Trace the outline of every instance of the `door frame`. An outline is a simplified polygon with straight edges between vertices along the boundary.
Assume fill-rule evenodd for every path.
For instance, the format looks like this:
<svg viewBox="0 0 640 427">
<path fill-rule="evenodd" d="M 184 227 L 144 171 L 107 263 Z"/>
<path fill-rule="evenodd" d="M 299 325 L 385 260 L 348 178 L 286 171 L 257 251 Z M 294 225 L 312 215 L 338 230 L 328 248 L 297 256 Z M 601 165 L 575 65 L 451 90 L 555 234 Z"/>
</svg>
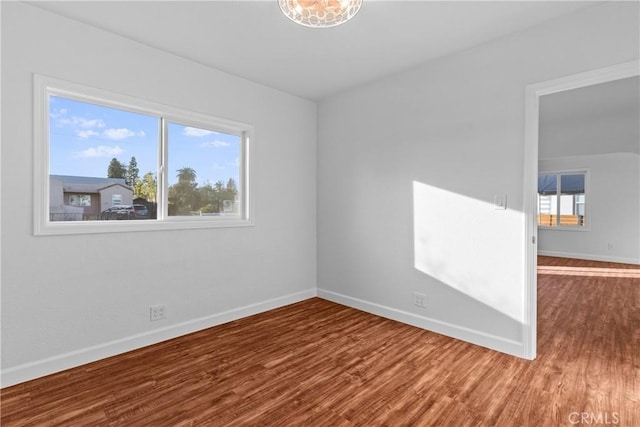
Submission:
<svg viewBox="0 0 640 427">
<path fill-rule="evenodd" d="M 537 186 L 538 164 L 539 134 L 539 101 L 541 96 L 608 82 L 640 75 L 640 61 L 636 60 L 607 67 L 528 85 L 525 94 L 525 133 L 524 156 L 524 202 L 525 224 L 525 286 L 524 301 L 523 346 L 524 357 L 531 360 L 535 359 L 537 352 L 537 244 L 538 240 L 537 219 Z"/>
</svg>

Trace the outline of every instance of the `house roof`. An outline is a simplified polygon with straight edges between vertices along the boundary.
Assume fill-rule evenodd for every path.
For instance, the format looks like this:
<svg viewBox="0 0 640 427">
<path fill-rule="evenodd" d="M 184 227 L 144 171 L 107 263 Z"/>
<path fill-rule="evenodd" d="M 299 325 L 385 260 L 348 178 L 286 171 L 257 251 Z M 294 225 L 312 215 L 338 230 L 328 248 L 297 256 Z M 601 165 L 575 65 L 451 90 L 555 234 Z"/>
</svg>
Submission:
<svg viewBox="0 0 640 427">
<path fill-rule="evenodd" d="M 114 184 L 107 185 L 98 189 L 98 191 L 101 191 L 111 187 L 118 186 L 122 187 L 128 190 L 131 190 L 131 188 L 123 184 L 119 183 L 112 183 Z"/>
<path fill-rule="evenodd" d="M 132 190 L 126 184 L 125 178 L 113 178 L 91 177 L 78 176 L 58 175 L 50 175 L 50 179 L 55 179 L 62 182 L 63 188 L 65 192 L 97 193 L 106 188 L 115 185 L 123 186 L 125 189 Z"/>
</svg>

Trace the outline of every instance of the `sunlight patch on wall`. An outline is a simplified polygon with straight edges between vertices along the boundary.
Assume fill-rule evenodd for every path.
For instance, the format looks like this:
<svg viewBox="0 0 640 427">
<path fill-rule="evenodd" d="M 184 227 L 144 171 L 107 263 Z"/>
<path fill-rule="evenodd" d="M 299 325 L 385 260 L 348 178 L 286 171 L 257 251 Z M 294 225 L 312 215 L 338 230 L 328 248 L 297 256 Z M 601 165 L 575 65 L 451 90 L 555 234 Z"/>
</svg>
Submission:
<svg viewBox="0 0 640 427">
<path fill-rule="evenodd" d="M 503 313 L 520 322 L 523 320 L 522 267 L 513 263 L 505 263 L 504 259 L 513 259 L 513 247 L 522 247 L 523 225 L 523 213 L 510 209 L 495 209 L 493 202 L 488 202 L 413 181 L 414 212 L 414 268 L 498 311 Z M 514 232 L 522 229 L 522 233 Z"/>
</svg>

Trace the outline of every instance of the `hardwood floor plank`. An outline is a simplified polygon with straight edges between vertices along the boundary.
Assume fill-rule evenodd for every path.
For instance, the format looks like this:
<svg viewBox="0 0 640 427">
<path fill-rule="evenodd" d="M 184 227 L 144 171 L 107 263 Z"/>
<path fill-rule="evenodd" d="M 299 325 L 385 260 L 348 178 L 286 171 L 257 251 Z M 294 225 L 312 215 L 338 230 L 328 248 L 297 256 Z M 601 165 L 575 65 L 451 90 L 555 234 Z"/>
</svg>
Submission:
<svg viewBox="0 0 640 427">
<path fill-rule="evenodd" d="M 604 423 L 635 427 L 640 425 L 640 266 L 540 257 L 538 283 L 538 358 L 534 361 L 523 360 L 315 298 L 1 390 L 1 426 L 334 426 L 571 426 L 570 417 L 592 416 Z"/>
</svg>

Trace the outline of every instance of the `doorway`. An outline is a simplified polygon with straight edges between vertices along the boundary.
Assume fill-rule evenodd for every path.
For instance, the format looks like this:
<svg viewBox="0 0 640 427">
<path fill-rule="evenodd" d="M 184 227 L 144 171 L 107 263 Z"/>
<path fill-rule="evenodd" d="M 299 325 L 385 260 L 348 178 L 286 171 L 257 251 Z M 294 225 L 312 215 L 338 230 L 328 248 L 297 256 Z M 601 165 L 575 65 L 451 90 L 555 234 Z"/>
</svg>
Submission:
<svg viewBox="0 0 640 427">
<path fill-rule="evenodd" d="M 538 236 L 538 173 L 539 151 L 540 97 L 551 94 L 585 87 L 640 75 L 640 61 L 634 61 L 531 85 L 526 88 L 525 108 L 524 193 L 525 231 L 525 280 L 523 337 L 524 351 L 524 358 L 535 359 L 537 351 L 537 270 Z"/>
</svg>

